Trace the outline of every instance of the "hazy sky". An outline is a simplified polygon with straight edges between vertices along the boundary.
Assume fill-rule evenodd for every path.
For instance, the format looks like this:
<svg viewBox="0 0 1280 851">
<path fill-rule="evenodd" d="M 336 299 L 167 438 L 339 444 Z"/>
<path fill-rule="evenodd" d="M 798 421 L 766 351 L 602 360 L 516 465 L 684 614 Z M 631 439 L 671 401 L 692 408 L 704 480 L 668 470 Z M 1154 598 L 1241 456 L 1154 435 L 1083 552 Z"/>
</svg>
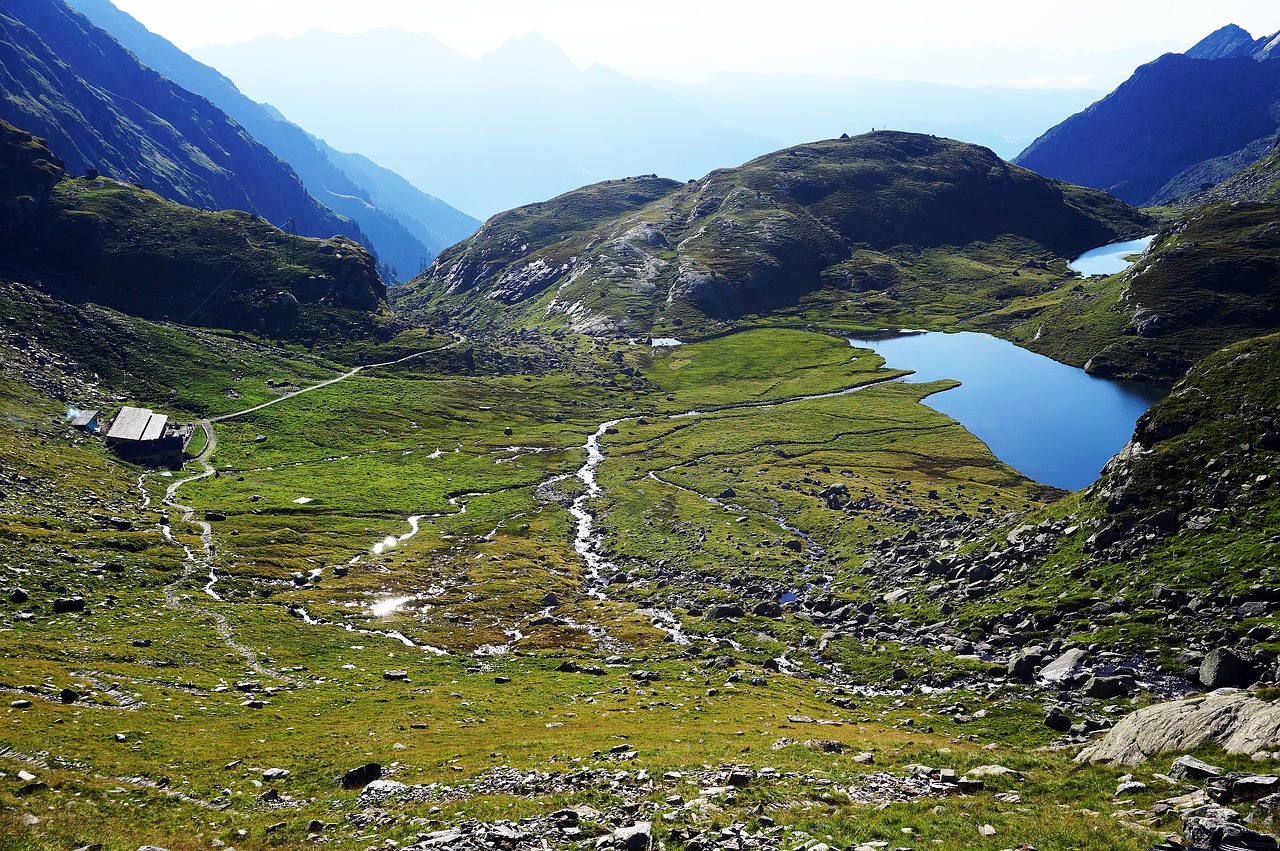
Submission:
<svg viewBox="0 0 1280 851">
<path fill-rule="evenodd" d="M 557 42 L 582 67 L 598 62 L 630 75 L 697 81 L 722 70 L 790 71 L 835 76 L 854 75 L 960 83 L 1111 87 L 1124 79 L 1135 66 L 1168 51 L 1180 51 L 1227 22 L 1240 24 L 1257 37 L 1280 30 L 1280 10 L 1274 0 L 981 0 L 674 0 L 243 0 L 114 0 L 118 6 L 184 49 L 245 40 L 270 33 L 289 36 L 317 27 L 351 34 L 382 25 L 427 32 L 473 57 L 492 50 L 508 38 L 535 30 Z"/>
</svg>

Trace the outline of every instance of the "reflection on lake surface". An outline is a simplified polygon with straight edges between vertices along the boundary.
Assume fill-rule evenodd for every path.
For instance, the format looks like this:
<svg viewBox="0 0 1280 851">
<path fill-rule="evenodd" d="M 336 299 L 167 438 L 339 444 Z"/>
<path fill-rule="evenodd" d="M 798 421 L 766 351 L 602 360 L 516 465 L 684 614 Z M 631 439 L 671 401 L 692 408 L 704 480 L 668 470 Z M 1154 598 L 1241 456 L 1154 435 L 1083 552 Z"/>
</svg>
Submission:
<svg viewBox="0 0 1280 851">
<path fill-rule="evenodd" d="M 1149 236 L 1140 239 L 1103 246 L 1086 252 L 1068 264 L 1070 268 L 1084 276 L 1117 274 L 1126 270 L 1132 264 L 1125 258 L 1143 252 L 1155 237 Z"/>
<path fill-rule="evenodd" d="M 1137 418 L 1168 392 L 1162 386 L 1101 379 L 986 334 L 928 332 L 877 339 L 850 339 L 852 345 L 877 351 L 891 368 L 915 370 L 909 381 L 918 383 L 946 379 L 961 380 L 962 386 L 929 397 L 925 404 L 961 422 L 969 431 L 984 441 L 996 456 L 1034 480 L 1074 491 L 1094 482 L 1105 463 L 1129 441 Z"/>
</svg>

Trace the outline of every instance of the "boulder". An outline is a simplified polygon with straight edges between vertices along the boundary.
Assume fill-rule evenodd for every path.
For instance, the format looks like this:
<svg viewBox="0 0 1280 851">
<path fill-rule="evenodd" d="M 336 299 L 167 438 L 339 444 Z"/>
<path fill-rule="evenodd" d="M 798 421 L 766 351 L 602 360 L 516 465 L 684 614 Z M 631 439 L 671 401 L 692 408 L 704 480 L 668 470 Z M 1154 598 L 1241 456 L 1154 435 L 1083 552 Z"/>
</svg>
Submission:
<svg viewBox="0 0 1280 851">
<path fill-rule="evenodd" d="M 710 608 L 707 615 L 707 619 L 712 620 L 730 620 L 743 617 L 745 613 L 741 605 L 733 604 L 717 604 Z"/>
<path fill-rule="evenodd" d="M 1174 780 L 1187 780 L 1206 779 L 1212 777 L 1217 777 L 1223 774 L 1223 769 L 1190 756 L 1184 755 L 1174 760 L 1168 773 Z"/>
<path fill-rule="evenodd" d="M 1045 682 L 1050 683 L 1062 681 L 1078 674 L 1088 656 L 1085 650 L 1078 648 L 1068 650 L 1046 665 L 1040 671 L 1038 677 Z"/>
<path fill-rule="evenodd" d="M 1276 851 L 1280 846 L 1275 837 L 1252 830 L 1241 824 L 1239 813 L 1212 804 L 1189 811 L 1183 818 L 1183 834 L 1190 847 L 1216 850 L 1221 849 L 1247 849 L 1251 851 Z"/>
<path fill-rule="evenodd" d="M 1260 673 L 1251 658 L 1232 648 L 1216 648 L 1207 654 L 1200 666 L 1198 676 L 1202 685 L 1209 689 L 1228 688 L 1244 688 L 1256 682 Z"/>
<path fill-rule="evenodd" d="M 1043 721 L 1043 724 L 1050 729 L 1059 732 L 1065 733 L 1071 728 L 1072 722 L 1070 718 L 1062 708 L 1057 706 L 1053 706 L 1046 711 Z"/>
<path fill-rule="evenodd" d="M 648 851 L 652 843 L 652 825 L 648 822 L 638 822 L 632 826 L 619 828 L 614 833 L 614 838 L 619 846 L 626 851 Z"/>
<path fill-rule="evenodd" d="M 1103 700 L 1131 695 L 1136 687 L 1135 677 L 1126 675 L 1118 676 L 1091 676 L 1082 689 L 1082 694 L 1087 697 Z"/>
<path fill-rule="evenodd" d="M 68 598 L 55 598 L 53 605 L 53 610 L 55 614 L 78 612 L 83 612 L 85 609 L 85 600 L 81 597 L 72 597 Z"/>
<path fill-rule="evenodd" d="M 1207 744 L 1217 744 L 1229 753 L 1252 754 L 1280 740 L 1280 703 L 1269 703 L 1242 692 L 1230 692 L 1162 703 L 1141 709 L 1124 718 L 1098 743 L 1082 750 L 1075 760 L 1082 763 L 1103 763 L 1133 766 L 1161 753 L 1190 751 Z"/>
<path fill-rule="evenodd" d="M 369 763 L 347 771 L 340 779 L 340 783 L 343 789 L 351 790 L 364 788 L 381 777 L 382 772 L 379 763 Z"/>
<path fill-rule="evenodd" d="M 1045 647 L 1040 645 L 1034 645 L 1029 647 L 1025 647 L 1012 657 L 1008 664 L 1007 674 L 1010 679 L 1028 681 L 1033 678 L 1037 670 L 1042 664 L 1047 651 Z"/>
</svg>

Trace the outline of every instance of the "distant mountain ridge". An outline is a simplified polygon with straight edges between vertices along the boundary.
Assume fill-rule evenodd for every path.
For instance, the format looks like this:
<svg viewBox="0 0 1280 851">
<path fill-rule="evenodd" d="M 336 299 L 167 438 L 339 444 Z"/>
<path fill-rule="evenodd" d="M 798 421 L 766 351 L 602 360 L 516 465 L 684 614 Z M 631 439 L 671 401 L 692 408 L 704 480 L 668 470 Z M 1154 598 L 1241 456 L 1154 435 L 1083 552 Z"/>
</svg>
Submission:
<svg viewBox="0 0 1280 851">
<path fill-rule="evenodd" d="M 1228 26 L 1210 35 L 1184 54 L 1167 54 L 1137 69 L 1131 78 L 1109 95 L 1043 134 L 1013 161 L 1045 175 L 1104 190 L 1134 205 L 1168 204 L 1227 178 L 1267 154 L 1280 131 L 1280 35 L 1255 40 L 1240 27 Z"/>
<path fill-rule="evenodd" d="M 271 104 L 338 147 L 359 150 L 474 215 L 487 216 L 528 203 L 545 200 L 588 183 L 651 172 L 689 180 L 789 145 L 882 127 L 939 134 L 985 145 L 1010 157 L 1047 128 L 1096 99 L 1098 93 L 1074 90 L 971 89 L 928 83 L 770 74 L 725 74 L 699 85 L 632 79 L 600 65 L 580 71 L 555 43 L 534 32 L 511 40 L 489 54 L 474 60 L 427 34 L 384 27 L 354 36 L 316 30 L 289 39 L 269 36 L 238 44 L 195 49 L 194 55 L 230 76 L 251 97 Z M 306 68 L 306 75 L 280 73 L 281 68 Z"/>
<path fill-rule="evenodd" d="M 47 139 L 74 174 L 96 169 L 105 175 L 141 184 L 166 197 L 196 207 L 246 210 L 280 225 L 291 218 L 302 235 L 362 237 L 357 226 L 311 197 L 293 170 L 207 100 L 185 90 L 149 68 L 88 19 L 57 0 L 7 0 L 0 10 L 0 118 Z"/>
<path fill-rule="evenodd" d="M 358 150 L 469 213 L 483 217 L 608 177 L 657 171 L 689 179 L 777 146 L 774 142 L 726 126 L 664 93 L 598 65 L 581 72 L 555 43 L 535 33 L 509 40 L 495 51 L 474 61 L 430 36 L 386 27 L 355 36 L 315 30 L 290 39 L 268 37 L 234 45 L 196 49 L 193 55 L 225 72 L 250 96 L 269 103 L 339 148 Z M 280 68 L 306 68 L 306 75 L 280 74 Z"/>
<path fill-rule="evenodd" d="M 472 234 L 481 223 L 434 197 L 422 192 L 397 175 L 360 156 L 339 152 L 285 119 L 279 113 L 244 96 L 226 76 L 197 61 L 106 0 L 69 0 L 69 4 L 103 28 L 146 64 L 193 93 L 206 97 L 252 133 L 254 137 L 292 166 L 310 192 L 329 207 L 358 223 L 372 242 L 382 261 L 405 279 L 417 273 L 422 259 L 430 260 L 444 248 Z"/>
</svg>

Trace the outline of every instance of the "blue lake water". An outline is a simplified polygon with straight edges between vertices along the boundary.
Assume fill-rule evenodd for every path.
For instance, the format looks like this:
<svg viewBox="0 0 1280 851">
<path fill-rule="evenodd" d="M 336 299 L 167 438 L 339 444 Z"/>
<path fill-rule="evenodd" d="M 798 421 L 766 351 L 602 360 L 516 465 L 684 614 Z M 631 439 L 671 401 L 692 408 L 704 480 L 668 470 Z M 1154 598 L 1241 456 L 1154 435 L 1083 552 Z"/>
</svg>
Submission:
<svg viewBox="0 0 1280 851">
<path fill-rule="evenodd" d="M 985 443 L 997 457 L 1035 481 L 1074 491 L 1093 483 L 1104 464 L 1128 442 L 1138 417 L 1168 392 L 1160 386 L 1101 379 L 986 334 L 929 332 L 876 339 L 850 339 L 852 346 L 876 350 L 891 368 L 914 370 L 911 383 L 953 379 L 963 382 L 960 387 L 927 397 L 925 404 L 954 418 Z"/>
<path fill-rule="evenodd" d="M 1111 275 L 1125 271 L 1131 264 L 1126 258 L 1132 255 L 1139 254 L 1150 244 L 1155 236 L 1149 236 L 1139 239 L 1100 247 L 1086 252 L 1068 264 L 1070 268 L 1087 277 L 1094 275 Z"/>
</svg>

